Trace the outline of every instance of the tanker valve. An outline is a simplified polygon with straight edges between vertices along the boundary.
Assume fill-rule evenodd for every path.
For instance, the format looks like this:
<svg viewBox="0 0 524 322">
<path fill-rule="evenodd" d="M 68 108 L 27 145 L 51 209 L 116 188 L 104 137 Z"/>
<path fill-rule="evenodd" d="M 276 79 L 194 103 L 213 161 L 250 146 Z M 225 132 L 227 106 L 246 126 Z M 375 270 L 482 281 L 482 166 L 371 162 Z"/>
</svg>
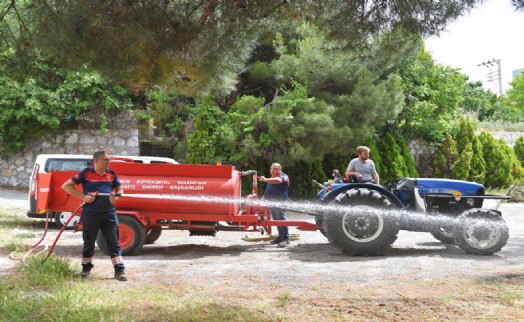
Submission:
<svg viewBox="0 0 524 322">
<path fill-rule="evenodd" d="M 245 170 L 247 171 L 242 171 L 241 174 L 241 176 L 245 176 L 255 174 L 256 176 L 257 172 L 256 170 Z"/>
</svg>

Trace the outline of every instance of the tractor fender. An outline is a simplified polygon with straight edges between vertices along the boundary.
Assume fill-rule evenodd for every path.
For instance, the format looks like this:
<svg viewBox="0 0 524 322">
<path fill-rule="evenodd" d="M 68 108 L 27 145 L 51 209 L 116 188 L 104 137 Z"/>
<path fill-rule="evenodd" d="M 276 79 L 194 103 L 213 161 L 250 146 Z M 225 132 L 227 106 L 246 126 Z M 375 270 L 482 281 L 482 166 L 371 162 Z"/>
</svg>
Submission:
<svg viewBox="0 0 524 322">
<path fill-rule="evenodd" d="M 403 204 L 398 197 L 388 190 L 381 186 L 376 184 L 368 183 L 351 183 L 337 187 L 330 191 L 321 198 L 322 202 L 327 203 L 335 199 L 338 195 L 347 191 L 353 189 L 365 188 L 370 190 L 374 190 L 385 196 L 398 208 L 404 208 Z"/>
<path fill-rule="evenodd" d="M 483 215 L 489 214 L 489 216 L 496 218 L 502 218 L 502 214 L 501 211 L 495 209 L 477 208 L 471 208 L 461 213 L 460 216 L 467 217 L 475 216 L 474 215 L 476 210 L 477 211 L 483 211 L 486 213 Z"/>
</svg>

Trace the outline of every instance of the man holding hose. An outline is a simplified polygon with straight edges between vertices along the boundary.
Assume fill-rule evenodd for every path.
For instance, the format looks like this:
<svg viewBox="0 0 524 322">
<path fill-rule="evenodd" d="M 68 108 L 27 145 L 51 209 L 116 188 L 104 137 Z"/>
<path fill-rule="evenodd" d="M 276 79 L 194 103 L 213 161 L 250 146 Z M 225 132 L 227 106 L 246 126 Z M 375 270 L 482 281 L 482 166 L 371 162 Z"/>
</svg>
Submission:
<svg viewBox="0 0 524 322">
<path fill-rule="evenodd" d="M 79 275 L 84 278 L 90 275 L 91 269 L 95 266 L 92 264 L 95 248 L 95 242 L 99 231 L 101 231 L 107 243 L 107 247 L 111 253 L 111 258 L 115 272 L 115 279 L 122 281 L 127 281 L 124 271 L 125 269 L 123 261 L 121 248 L 118 242 L 119 237 L 118 228 L 118 219 L 114 205 L 118 197 L 114 194 L 122 194 L 123 192 L 120 182 L 115 172 L 108 169 L 109 159 L 105 151 L 96 151 L 93 156 L 93 167 L 88 167 L 64 183 L 61 187 L 69 194 L 75 196 L 83 200 L 84 204 L 81 219 L 83 227 L 83 241 L 84 241 L 82 261 L 82 271 Z M 74 188 L 78 183 L 82 185 L 83 193 Z M 101 196 L 95 197 L 96 193 L 112 194 L 109 196 Z"/>
</svg>

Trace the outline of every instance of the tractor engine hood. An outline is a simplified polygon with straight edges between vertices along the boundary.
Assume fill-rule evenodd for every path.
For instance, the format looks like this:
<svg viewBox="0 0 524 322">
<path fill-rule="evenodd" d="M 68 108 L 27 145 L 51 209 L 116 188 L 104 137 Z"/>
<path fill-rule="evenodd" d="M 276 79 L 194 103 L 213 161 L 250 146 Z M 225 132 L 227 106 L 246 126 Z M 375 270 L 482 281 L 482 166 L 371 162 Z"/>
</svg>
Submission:
<svg viewBox="0 0 524 322">
<path fill-rule="evenodd" d="M 416 178 L 416 184 L 419 188 L 419 193 L 421 196 L 432 195 L 452 195 L 456 198 L 460 199 L 460 197 L 465 196 L 475 196 L 484 195 L 484 185 L 473 182 L 459 180 L 447 179 Z"/>
</svg>

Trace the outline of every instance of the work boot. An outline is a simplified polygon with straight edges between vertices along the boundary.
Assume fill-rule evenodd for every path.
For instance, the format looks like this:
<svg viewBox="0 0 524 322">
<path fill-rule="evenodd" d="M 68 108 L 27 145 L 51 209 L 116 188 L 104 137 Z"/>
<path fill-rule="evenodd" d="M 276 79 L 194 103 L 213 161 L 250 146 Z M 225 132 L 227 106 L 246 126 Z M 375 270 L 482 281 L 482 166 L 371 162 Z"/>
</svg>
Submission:
<svg viewBox="0 0 524 322">
<path fill-rule="evenodd" d="M 87 278 L 90 274 L 91 271 L 89 270 L 83 270 L 79 273 L 79 277 L 83 278 Z"/>
<path fill-rule="evenodd" d="M 127 277 L 126 277 L 124 272 L 115 272 L 115 274 L 114 278 L 119 281 L 127 281 Z"/>
<path fill-rule="evenodd" d="M 277 246 L 282 248 L 290 246 L 290 240 L 288 239 L 286 239 L 284 240 L 279 243 L 278 244 Z"/>
<path fill-rule="evenodd" d="M 270 244 L 274 244 L 275 245 L 280 243 L 284 240 L 283 239 L 279 237 L 275 239 L 270 242 Z"/>
</svg>

